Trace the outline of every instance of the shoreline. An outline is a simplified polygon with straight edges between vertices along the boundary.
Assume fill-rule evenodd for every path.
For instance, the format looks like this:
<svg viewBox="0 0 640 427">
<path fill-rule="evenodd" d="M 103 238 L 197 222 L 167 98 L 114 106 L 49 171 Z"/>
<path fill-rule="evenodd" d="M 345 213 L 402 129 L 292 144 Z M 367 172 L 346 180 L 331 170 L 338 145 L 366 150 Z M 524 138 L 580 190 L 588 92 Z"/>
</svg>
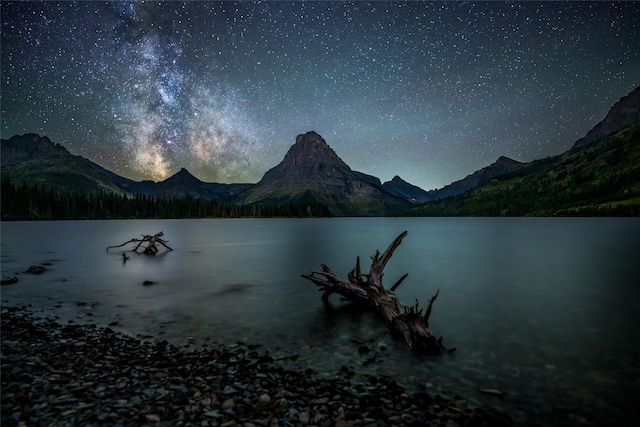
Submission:
<svg viewBox="0 0 640 427">
<path fill-rule="evenodd" d="M 472 407 L 462 396 L 449 397 L 405 390 L 392 377 L 368 375 L 364 381 L 355 381 L 356 372 L 343 365 L 334 379 L 317 378 L 312 368 L 300 369 L 283 368 L 267 351 L 260 351 L 258 345 L 241 343 L 227 345 L 215 344 L 187 348 L 174 346 L 165 340 L 145 341 L 92 323 L 64 325 L 49 317 L 38 317 L 27 308 L 2 306 L 2 425 L 62 425 L 237 426 L 401 426 L 511 426 L 513 422 L 510 416 L 489 408 Z"/>
</svg>

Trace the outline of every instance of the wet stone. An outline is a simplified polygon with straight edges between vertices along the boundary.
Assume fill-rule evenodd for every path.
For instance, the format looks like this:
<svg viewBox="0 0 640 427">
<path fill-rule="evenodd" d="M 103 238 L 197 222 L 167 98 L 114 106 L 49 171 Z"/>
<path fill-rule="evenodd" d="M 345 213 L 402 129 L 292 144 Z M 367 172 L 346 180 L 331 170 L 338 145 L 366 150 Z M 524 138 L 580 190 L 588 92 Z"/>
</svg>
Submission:
<svg viewBox="0 0 640 427">
<path fill-rule="evenodd" d="M 30 266 L 24 273 L 36 275 L 38 275 L 42 274 L 47 271 L 47 268 L 43 266 Z"/>
<path fill-rule="evenodd" d="M 361 375 L 345 364 L 335 378 L 317 378 L 314 373 L 321 370 L 307 367 L 296 370 L 287 369 L 285 364 L 258 350 L 258 346 L 238 342 L 230 346 L 221 345 L 177 347 L 166 341 L 143 341 L 107 328 L 91 325 L 58 324 L 54 319 L 37 319 L 25 308 L 2 308 L 2 405 L 0 412 L 2 425 L 53 425 L 68 425 L 239 426 L 247 427 L 288 426 L 294 427 L 307 425 L 341 427 L 370 426 L 409 426 L 446 425 L 503 427 L 514 424 L 509 416 L 494 410 L 468 409 L 468 399 L 408 392 L 390 376 Z M 375 354 L 375 343 L 367 354 Z M 345 362 L 358 365 L 356 360 Z"/>
</svg>

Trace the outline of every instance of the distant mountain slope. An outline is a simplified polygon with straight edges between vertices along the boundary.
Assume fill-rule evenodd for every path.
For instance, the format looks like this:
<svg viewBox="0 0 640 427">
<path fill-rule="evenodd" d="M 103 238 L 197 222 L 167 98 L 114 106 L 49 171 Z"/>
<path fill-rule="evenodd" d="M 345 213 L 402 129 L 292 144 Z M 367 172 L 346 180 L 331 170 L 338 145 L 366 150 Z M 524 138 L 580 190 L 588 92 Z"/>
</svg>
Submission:
<svg viewBox="0 0 640 427">
<path fill-rule="evenodd" d="M 109 177 L 113 181 L 125 188 L 132 193 L 136 194 L 149 195 L 153 194 L 156 186 L 155 182 L 150 180 L 136 181 L 123 177 L 111 171 L 92 161 L 81 156 L 76 156 L 81 160 L 88 165 L 99 172 Z"/>
<path fill-rule="evenodd" d="M 185 198 L 198 199 L 207 201 L 214 200 L 221 202 L 226 202 L 230 200 L 243 190 L 254 185 L 252 184 L 228 184 L 206 183 L 193 176 L 187 169 L 183 168 L 178 172 L 164 181 L 157 183 L 152 194 L 168 198 Z"/>
<path fill-rule="evenodd" d="M 2 139 L 0 142 L 0 166 L 16 164 L 54 154 L 69 154 L 67 150 L 59 144 L 54 144 L 48 137 L 30 133 L 31 134 L 15 135 L 8 139 Z"/>
<path fill-rule="evenodd" d="M 640 215 L 640 121 L 600 141 L 576 150 L 570 150 L 560 155 L 524 164 L 463 194 L 432 202 L 409 210 L 405 215 L 414 216 L 519 216 L 582 215 Z"/>
<path fill-rule="evenodd" d="M 582 147 L 587 146 L 635 123 L 640 121 L 640 85 L 630 93 L 622 98 L 613 105 L 603 120 L 594 126 L 585 136 L 574 143 L 571 149 L 576 149 Z"/>
<path fill-rule="evenodd" d="M 318 202 L 326 204 L 334 215 L 343 216 L 374 216 L 404 209 L 409 206 L 409 202 L 384 191 L 377 178 L 352 171 L 315 131 L 297 136 L 296 141 L 280 164 L 269 170 L 257 184 L 240 195 L 238 201 L 244 203 Z"/>
<path fill-rule="evenodd" d="M 391 181 L 385 182 L 382 186 L 386 191 L 399 197 L 401 197 L 413 203 L 423 203 L 432 199 L 429 192 L 422 189 L 403 180 L 403 179 L 396 175 Z"/>
<path fill-rule="evenodd" d="M 494 163 L 475 172 L 460 180 L 454 182 L 438 190 L 433 190 L 428 192 L 428 200 L 435 200 L 460 194 L 466 191 L 477 187 L 487 181 L 503 174 L 510 170 L 522 165 L 522 163 L 507 157 L 501 156 Z"/>
<path fill-rule="evenodd" d="M 95 170 L 70 153 L 62 145 L 52 143 L 48 138 L 33 134 L 26 134 L 19 136 L 15 136 L 7 140 L 3 139 L 0 142 L 0 154 L 2 158 L 2 165 L 1 172 L 2 176 L 9 176 L 12 181 L 18 183 L 24 182 L 37 183 L 46 187 L 53 186 L 73 192 L 84 192 L 107 191 L 119 194 L 129 194 L 126 189 L 116 183 L 107 176 Z"/>
<path fill-rule="evenodd" d="M 118 175 L 91 161 L 82 157 L 78 157 L 83 161 L 98 171 L 108 176 L 115 182 L 119 184 L 131 192 L 137 194 L 170 198 L 183 198 L 187 197 L 206 201 L 213 200 L 223 203 L 228 203 L 240 193 L 255 184 L 224 184 L 203 182 L 194 176 L 187 170 L 183 168 L 177 173 L 163 181 L 157 183 L 153 181 L 146 180 L 138 182 Z"/>
</svg>

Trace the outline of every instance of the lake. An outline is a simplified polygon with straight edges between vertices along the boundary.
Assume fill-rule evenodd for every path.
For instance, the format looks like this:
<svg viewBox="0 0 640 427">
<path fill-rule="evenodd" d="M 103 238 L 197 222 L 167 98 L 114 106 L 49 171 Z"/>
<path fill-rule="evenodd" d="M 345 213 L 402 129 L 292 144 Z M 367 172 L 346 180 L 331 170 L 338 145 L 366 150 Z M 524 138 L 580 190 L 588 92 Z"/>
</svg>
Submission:
<svg viewBox="0 0 640 427">
<path fill-rule="evenodd" d="M 334 376 L 344 364 L 364 374 L 391 375 L 408 388 L 466 398 L 473 403 L 492 406 L 510 413 L 520 426 L 534 421 L 544 425 L 621 425 L 640 416 L 637 404 L 640 393 L 640 218 L 332 218 L 326 219 L 150 220 L 37 222 L 5 222 L 1 223 L 2 275 L 16 275 L 32 265 L 49 264 L 43 275 L 18 274 L 19 283 L 1 287 L 2 306 L 29 305 L 36 314 L 58 316 L 61 322 L 92 322 L 147 339 L 166 339 L 181 345 L 245 342 L 261 344 L 290 368 L 312 367 L 318 376 Z M 331 308 L 325 307 L 315 285 L 299 276 L 326 264 L 345 280 L 360 255 L 363 270 L 369 270 L 369 256 L 384 249 L 405 229 L 408 234 L 385 269 L 385 285 L 390 286 L 404 273 L 410 274 L 396 292 L 401 300 L 412 306 L 417 298 L 423 308 L 436 289 L 441 290 L 430 317 L 430 329 L 454 352 L 437 359 L 412 356 L 391 338 L 382 320 L 331 295 Z M 161 230 L 172 249 L 152 256 L 134 254 L 124 263 L 121 248 L 105 251 L 106 247 Z M 480 389 L 499 389 L 502 398 L 484 393 Z"/>
</svg>

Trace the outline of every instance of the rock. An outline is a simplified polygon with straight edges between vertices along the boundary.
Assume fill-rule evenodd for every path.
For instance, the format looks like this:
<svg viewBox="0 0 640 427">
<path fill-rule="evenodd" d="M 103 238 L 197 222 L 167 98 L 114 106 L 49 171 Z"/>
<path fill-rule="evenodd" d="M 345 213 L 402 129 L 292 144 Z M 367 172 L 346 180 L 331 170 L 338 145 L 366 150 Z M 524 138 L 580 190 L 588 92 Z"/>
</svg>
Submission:
<svg viewBox="0 0 640 427">
<path fill-rule="evenodd" d="M 235 402 L 233 398 L 228 398 L 230 399 L 226 399 L 221 405 L 221 407 L 224 411 L 224 409 L 231 409 L 235 407 Z"/>
<path fill-rule="evenodd" d="M 30 266 L 24 273 L 30 274 L 39 275 L 43 273 L 48 270 L 43 266 Z"/>
<path fill-rule="evenodd" d="M 305 411 L 301 412 L 300 411 L 298 418 L 301 423 L 306 425 L 307 424 L 309 423 L 310 417 L 309 413 Z"/>
<path fill-rule="evenodd" d="M 10 277 L 6 276 L 2 276 L 0 284 L 3 285 L 8 285 L 17 283 L 18 281 L 17 277 L 14 276 Z"/>
<path fill-rule="evenodd" d="M 509 417 L 494 410 L 467 409 L 466 405 L 455 406 L 470 399 L 449 399 L 442 395 L 432 398 L 424 392 L 414 394 L 402 387 L 391 376 L 360 375 L 346 366 L 347 373 L 332 379 L 314 378 L 310 372 L 287 370 L 266 353 L 249 352 L 246 344 L 237 344 L 232 348 L 218 344 L 188 349 L 177 347 L 166 341 L 149 342 L 91 324 L 81 326 L 62 325 L 51 319 L 36 318 L 25 308 L 2 307 L 0 332 L 2 345 L 2 406 L 0 424 L 8 425 L 40 425 L 56 419 L 60 425 L 184 425 L 261 427 L 306 425 L 346 427 L 407 425 L 412 426 L 456 424 L 462 426 L 489 425 L 493 427 L 506 427 L 513 424 Z M 218 403 L 218 397 L 224 395 L 226 400 Z M 81 365 L 88 369 L 74 369 Z"/>
<path fill-rule="evenodd" d="M 228 395 L 238 393 L 238 391 L 234 388 L 231 386 L 226 386 L 223 391 L 224 396 L 225 395 Z"/>
</svg>

